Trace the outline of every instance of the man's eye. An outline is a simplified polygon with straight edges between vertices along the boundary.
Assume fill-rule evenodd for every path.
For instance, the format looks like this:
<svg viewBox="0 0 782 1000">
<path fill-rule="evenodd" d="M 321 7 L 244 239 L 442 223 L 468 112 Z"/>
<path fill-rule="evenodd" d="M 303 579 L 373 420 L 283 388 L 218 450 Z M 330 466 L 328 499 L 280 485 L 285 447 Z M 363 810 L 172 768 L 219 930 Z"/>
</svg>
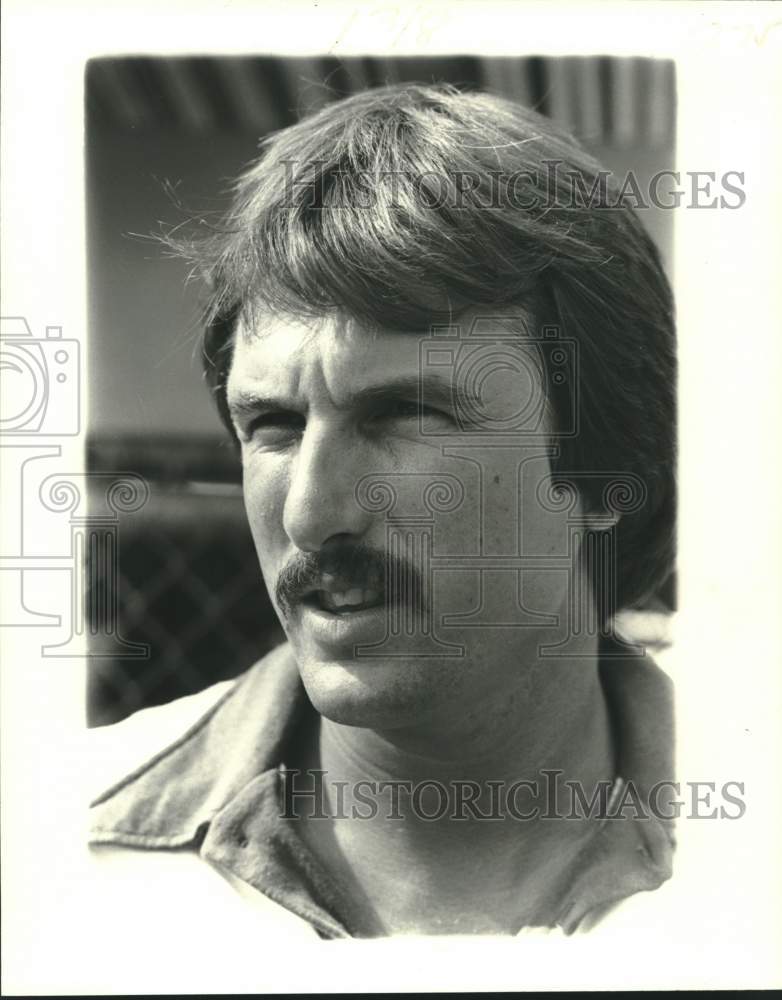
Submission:
<svg viewBox="0 0 782 1000">
<path fill-rule="evenodd" d="M 246 435 L 249 440 L 263 444 L 278 444 L 299 436 L 303 432 L 305 425 L 305 420 L 302 415 L 291 411 L 275 411 L 262 414 L 254 418 L 248 425 L 246 429 Z"/>
<path fill-rule="evenodd" d="M 388 404 L 380 414 L 381 418 L 393 419 L 400 418 L 417 418 L 420 412 L 420 408 L 419 404 L 413 401 L 399 401 Z"/>
<path fill-rule="evenodd" d="M 420 404 L 415 401 L 400 401 L 387 404 L 377 415 L 376 420 L 420 420 L 424 421 L 439 420 L 452 422 L 450 415 L 442 411 L 429 406 Z"/>
</svg>

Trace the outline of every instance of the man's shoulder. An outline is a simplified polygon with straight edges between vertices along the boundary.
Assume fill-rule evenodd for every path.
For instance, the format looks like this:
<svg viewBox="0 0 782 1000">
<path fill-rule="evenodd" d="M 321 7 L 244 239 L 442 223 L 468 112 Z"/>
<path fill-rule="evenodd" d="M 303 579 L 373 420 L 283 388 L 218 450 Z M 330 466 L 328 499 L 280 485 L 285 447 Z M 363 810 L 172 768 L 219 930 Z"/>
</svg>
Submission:
<svg viewBox="0 0 782 1000">
<path fill-rule="evenodd" d="M 210 817 L 223 799 L 251 775 L 269 767 L 300 695 L 299 677 L 287 642 L 275 648 L 235 680 L 220 682 L 198 693 L 158 707 L 146 709 L 117 724 L 91 732 L 89 758 L 96 763 L 90 789 L 94 797 L 91 810 L 91 842 L 145 846 L 182 846 L 196 838 L 199 824 Z"/>
<path fill-rule="evenodd" d="M 194 694 L 183 696 L 164 704 L 145 708 L 116 723 L 89 730 L 87 734 L 92 769 L 91 782 L 95 798 L 152 759 L 162 750 L 172 745 L 207 715 L 232 689 L 239 681 L 238 677 L 216 683 Z"/>
</svg>

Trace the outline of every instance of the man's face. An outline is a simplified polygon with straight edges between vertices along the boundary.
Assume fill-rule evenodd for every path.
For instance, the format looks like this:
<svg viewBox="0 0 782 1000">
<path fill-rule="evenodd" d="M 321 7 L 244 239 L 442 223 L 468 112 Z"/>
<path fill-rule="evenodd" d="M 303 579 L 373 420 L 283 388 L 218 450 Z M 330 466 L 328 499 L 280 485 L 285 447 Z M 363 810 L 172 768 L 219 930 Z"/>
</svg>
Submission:
<svg viewBox="0 0 782 1000">
<path fill-rule="evenodd" d="M 309 698 L 323 715 L 346 724 L 384 728 L 454 723 L 530 684 L 541 644 L 555 642 L 565 634 L 569 573 L 568 506 L 550 501 L 550 466 L 540 376 L 519 336 L 510 339 L 500 319 L 483 315 L 480 338 L 470 339 L 471 319 L 461 319 L 461 342 L 405 332 L 369 333 L 354 322 L 330 316 L 316 322 L 270 317 L 254 329 L 239 329 L 228 384 L 228 402 L 241 443 L 246 507 L 265 582 L 294 651 Z M 487 322 L 505 342 L 486 340 Z"/>
</svg>

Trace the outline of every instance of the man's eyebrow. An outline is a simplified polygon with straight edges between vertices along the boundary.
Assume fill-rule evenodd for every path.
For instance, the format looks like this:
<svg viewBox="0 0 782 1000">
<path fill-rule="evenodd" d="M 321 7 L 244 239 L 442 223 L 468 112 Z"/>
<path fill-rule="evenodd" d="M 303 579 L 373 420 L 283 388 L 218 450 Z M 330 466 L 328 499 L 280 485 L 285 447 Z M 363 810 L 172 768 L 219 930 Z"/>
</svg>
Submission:
<svg viewBox="0 0 782 1000">
<path fill-rule="evenodd" d="M 228 391 L 227 398 L 228 409 L 232 416 L 247 415 L 267 410 L 290 409 L 294 408 L 290 402 L 283 399 L 263 396 L 252 390 L 242 389 L 236 389 Z"/>
<path fill-rule="evenodd" d="M 355 409 L 400 399 L 415 400 L 423 404 L 433 404 L 450 408 L 465 404 L 480 405 L 480 397 L 442 377 L 429 374 L 400 376 L 381 383 L 360 388 L 349 394 L 339 409 Z M 300 408 L 292 400 L 282 397 L 278 398 L 262 395 L 252 390 L 236 389 L 228 393 L 228 407 L 231 414 L 237 416 L 272 410 Z"/>
<path fill-rule="evenodd" d="M 423 404 L 432 403 L 442 406 L 449 407 L 468 401 L 475 402 L 474 396 L 445 378 L 428 374 L 420 375 L 400 376 L 376 385 L 362 388 L 351 395 L 347 405 L 355 407 L 401 399 L 413 399 Z"/>
</svg>

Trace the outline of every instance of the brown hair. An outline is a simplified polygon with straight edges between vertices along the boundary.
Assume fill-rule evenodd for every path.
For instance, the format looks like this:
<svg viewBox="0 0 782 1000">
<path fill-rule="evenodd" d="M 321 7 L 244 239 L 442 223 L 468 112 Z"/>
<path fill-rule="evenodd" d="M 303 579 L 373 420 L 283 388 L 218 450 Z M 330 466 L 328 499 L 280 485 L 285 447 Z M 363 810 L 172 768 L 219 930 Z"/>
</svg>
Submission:
<svg viewBox="0 0 782 1000">
<path fill-rule="evenodd" d="M 643 483 L 646 497 L 640 509 L 624 514 L 615 530 L 618 555 L 615 608 L 636 604 L 670 573 L 674 541 L 675 497 L 675 339 L 672 296 L 656 249 L 634 212 L 615 197 L 619 184 L 569 136 L 547 118 L 494 95 L 461 92 L 450 86 L 399 85 L 369 90 L 338 102 L 263 141 L 261 158 L 236 181 L 232 208 L 218 225 L 209 225 L 189 241 L 179 233 L 167 239 L 209 282 L 203 354 L 206 377 L 228 428 L 225 387 L 238 315 L 256 308 L 303 316 L 340 310 L 371 326 L 422 330 L 462 307 L 525 308 L 539 328 L 550 324 L 578 345 L 578 434 L 561 437 L 553 470 L 565 481 L 573 473 L 587 508 L 600 508 L 606 474 L 630 475 Z M 573 421 L 562 392 L 550 383 L 545 386 L 555 421 Z"/>
</svg>

